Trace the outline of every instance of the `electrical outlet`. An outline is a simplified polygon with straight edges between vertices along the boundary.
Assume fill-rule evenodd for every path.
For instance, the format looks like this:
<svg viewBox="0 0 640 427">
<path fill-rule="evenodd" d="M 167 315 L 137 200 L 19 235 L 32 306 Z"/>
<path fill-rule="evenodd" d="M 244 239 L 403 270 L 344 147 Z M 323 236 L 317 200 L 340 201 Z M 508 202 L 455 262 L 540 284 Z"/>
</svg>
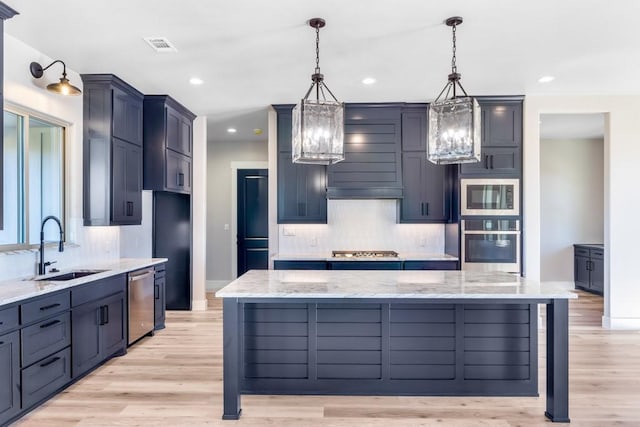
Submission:
<svg viewBox="0 0 640 427">
<path fill-rule="evenodd" d="M 229 224 L 224 224 L 223 229 L 226 231 L 228 231 L 230 228 Z"/>
<path fill-rule="evenodd" d="M 423 247 L 426 246 L 426 238 L 423 236 L 422 235 L 419 239 L 419 246 Z"/>
<path fill-rule="evenodd" d="M 315 236 L 310 239 L 310 246 L 314 247 L 318 245 L 318 241 L 317 236 L 316 238 Z"/>
<path fill-rule="evenodd" d="M 295 231 L 293 228 L 285 227 L 283 229 L 283 235 L 286 236 L 295 236 Z"/>
</svg>

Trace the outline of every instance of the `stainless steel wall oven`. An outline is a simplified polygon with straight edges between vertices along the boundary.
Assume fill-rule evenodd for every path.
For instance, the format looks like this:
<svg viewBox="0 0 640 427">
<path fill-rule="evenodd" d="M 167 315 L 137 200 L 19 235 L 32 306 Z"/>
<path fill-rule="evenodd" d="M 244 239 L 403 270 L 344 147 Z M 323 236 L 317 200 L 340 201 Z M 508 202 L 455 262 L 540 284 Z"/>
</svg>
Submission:
<svg viewBox="0 0 640 427">
<path fill-rule="evenodd" d="M 461 221 L 462 237 L 462 269 L 474 271 L 501 271 L 519 273 L 521 260 L 520 251 L 520 223 L 518 219 L 497 218 L 471 219 L 467 218 Z"/>
</svg>

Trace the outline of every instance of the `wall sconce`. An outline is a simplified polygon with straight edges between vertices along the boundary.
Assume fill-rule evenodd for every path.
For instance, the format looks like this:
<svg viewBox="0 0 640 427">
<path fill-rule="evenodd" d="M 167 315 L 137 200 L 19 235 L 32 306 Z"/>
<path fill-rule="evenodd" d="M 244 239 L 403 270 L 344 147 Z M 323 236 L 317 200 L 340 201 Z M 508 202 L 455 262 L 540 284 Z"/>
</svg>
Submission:
<svg viewBox="0 0 640 427">
<path fill-rule="evenodd" d="M 30 65 L 30 71 L 33 77 L 37 79 L 41 78 L 45 70 L 46 70 L 56 63 L 61 63 L 63 66 L 63 72 L 59 83 L 50 83 L 46 88 L 50 91 L 58 94 L 78 96 L 82 93 L 80 89 L 70 84 L 70 83 L 66 76 L 66 66 L 64 62 L 60 60 L 55 60 L 50 64 L 43 68 L 39 63 L 33 61 Z"/>
</svg>

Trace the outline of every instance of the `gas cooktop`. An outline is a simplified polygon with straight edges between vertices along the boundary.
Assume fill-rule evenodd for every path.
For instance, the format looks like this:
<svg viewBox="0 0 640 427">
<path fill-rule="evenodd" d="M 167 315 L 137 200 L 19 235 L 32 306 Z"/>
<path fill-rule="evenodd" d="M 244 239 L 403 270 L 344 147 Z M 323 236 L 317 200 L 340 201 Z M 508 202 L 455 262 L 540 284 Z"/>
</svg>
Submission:
<svg viewBox="0 0 640 427">
<path fill-rule="evenodd" d="M 398 253 L 394 251 L 372 250 L 364 250 L 360 251 L 332 251 L 332 257 L 337 258 L 367 258 L 390 257 L 398 257 Z"/>
</svg>

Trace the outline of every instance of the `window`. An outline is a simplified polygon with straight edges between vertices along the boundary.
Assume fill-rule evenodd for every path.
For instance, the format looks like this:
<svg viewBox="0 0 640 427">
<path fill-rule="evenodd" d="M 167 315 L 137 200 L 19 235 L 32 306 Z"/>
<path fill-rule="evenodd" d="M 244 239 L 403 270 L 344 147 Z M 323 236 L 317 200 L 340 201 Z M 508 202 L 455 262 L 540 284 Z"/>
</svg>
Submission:
<svg viewBox="0 0 640 427">
<path fill-rule="evenodd" d="M 4 143 L 2 156 L 3 166 L 3 183 L 4 221 L 0 228 L 0 249 L 11 249 L 24 248 L 39 244 L 40 240 L 40 228 L 42 219 L 49 215 L 55 215 L 65 225 L 64 196 L 64 144 L 65 128 L 62 124 L 16 109 L 10 108 L 4 110 Z M 45 241 L 59 241 L 59 235 L 57 227 L 48 224 L 45 230 Z"/>
</svg>

